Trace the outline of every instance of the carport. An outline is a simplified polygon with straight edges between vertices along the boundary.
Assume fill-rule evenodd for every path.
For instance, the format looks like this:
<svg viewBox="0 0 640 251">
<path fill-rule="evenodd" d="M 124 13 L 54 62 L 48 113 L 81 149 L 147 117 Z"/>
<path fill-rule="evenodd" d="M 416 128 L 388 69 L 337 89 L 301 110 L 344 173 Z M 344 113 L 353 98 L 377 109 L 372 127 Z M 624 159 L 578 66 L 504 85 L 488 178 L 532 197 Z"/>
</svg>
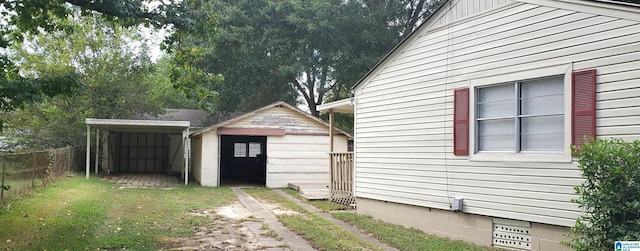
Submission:
<svg viewBox="0 0 640 251">
<path fill-rule="evenodd" d="M 84 120 L 87 127 L 86 170 L 86 177 L 89 178 L 91 159 L 91 133 L 94 128 L 96 143 L 95 171 L 97 174 L 101 151 L 105 160 L 103 167 L 110 171 L 113 167 L 115 171 L 153 173 L 170 172 L 176 161 L 181 160 L 184 168 L 180 171 L 186 184 L 188 183 L 189 171 L 190 148 L 189 129 L 190 125 L 189 121 L 132 120 L 108 119 L 100 119 L 88 118 Z M 99 143 L 101 132 L 105 135 L 104 146 Z M 182 149 L 182 155 L 178 154 Z"/>
</svg>

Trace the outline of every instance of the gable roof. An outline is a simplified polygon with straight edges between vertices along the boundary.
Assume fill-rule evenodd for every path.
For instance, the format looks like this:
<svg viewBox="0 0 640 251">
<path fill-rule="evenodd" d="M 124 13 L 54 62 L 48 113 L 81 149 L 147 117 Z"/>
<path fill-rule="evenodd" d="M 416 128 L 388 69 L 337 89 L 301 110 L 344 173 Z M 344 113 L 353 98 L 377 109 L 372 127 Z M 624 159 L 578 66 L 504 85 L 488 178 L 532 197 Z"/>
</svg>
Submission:
<svg viewBox="0 0 640 251">
<path fill-rule="evenodd" d="M 328 123 L 318 118 L 295 107 L 290 105 L 283 101 L 279 101 L 272 104 L 263 107 L 253 111 L 240 116 L 227 120 L 191 133 L 192 136 L 196 136 L 218 128 L 223 127 L 252 116 L 263 111 L 276 107 L 282 107 L 287 108 L 292 111 L 300 114 L 304 116 L 309 119 L 328 127 L 330 126 Z M 344 135 L 350 137 L 352 135 L 340 129 L 336 128 L 334 129 Z"/>
<path fill-rule="evenodd" d="M 407 45 L 408 41 L 412 40 L 419 36 L 427 27 L 433 24 L 433 19 L 439 17 L 439 13 L 442 11 L 449 11 L 444 7 L 456 1 L 466 1 L 464 0 L 446 0 L 441 3 L 441 5 L 430 15 L 413 31 L 393 48 L 361 78 L 351 87 L 352 92 L 366 82 L 365 80 L 370 76 L 401 48 Z M 625 9 L 624 10 L 634 9 L 634 12 L 640 13 L 640 0 L 542 0 L 512 0 L 515 2 L 533 2 L 541 5 L 545 5 L 541 2 L 563 2 L 577 4 L 589 4 L 598 7 L 607 6 L 617 10 Z"/>
</svg>

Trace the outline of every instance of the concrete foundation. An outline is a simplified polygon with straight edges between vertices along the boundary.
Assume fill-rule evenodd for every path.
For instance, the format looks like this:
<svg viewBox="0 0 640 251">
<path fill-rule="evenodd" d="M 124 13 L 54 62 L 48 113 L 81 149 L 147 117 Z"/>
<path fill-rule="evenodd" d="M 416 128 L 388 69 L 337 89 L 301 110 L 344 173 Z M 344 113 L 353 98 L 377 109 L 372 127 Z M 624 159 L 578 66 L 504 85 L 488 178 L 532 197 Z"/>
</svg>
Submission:
<svg viewBox="0 0 640 251">
<path fill-rule="evenodd" d="M 374 217 L 383 221 L 408 227 L 412 227 L 420 230 L 426 233 L 438 236 L 465 241 L 479 245 L 486 246 L 492 246 L 493 238 L 492 230 L 493 226 L 493 217 L 422 207 L 382 201 L 362 198 L 357 198 L 357 213 Z M 568 227 L 556 226 L 544 224 L 531 223 L 531 250 L 542 251 L 568 251 L 572 249 L 560 244 L 567 239 L 566 235 L 570 232 Z"/>
</svg>

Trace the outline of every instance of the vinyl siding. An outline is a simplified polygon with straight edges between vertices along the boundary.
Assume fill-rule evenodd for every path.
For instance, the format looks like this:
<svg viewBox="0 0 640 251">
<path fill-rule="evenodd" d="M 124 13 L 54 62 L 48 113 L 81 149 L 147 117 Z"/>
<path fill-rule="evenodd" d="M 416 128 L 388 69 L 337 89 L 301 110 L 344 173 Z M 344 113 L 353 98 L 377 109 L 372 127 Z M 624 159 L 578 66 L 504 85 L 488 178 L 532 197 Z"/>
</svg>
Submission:
<svg viewBox="0 0 640 251">
<path fill-rule="evenodd" d="M 453 156 L 453 89 L 470 87 L 471 83 L 496 84 L 506 81 L 523 80 L 532 75 L 540 77 L 554 75 L 549 69 L 565 68 L 571 70 L 597 69 L 597 134 L 599 138 L 620 137 L 629 140 L 640 139 L 640 22 L 620 18 L 604 8 L 601 15 L 579 4 L 558 3 L 558 7 L 507 1 L 486 1 L 485 7 L 462 10 L 453 7 L 450 13 L 437 13 L 437 22 L 428 23 L 375 70 L 355 89 L 356 151 L 356 196 L 366 198 L 449 210 L 449 205 L 454 197 L 464 198 L 464 212 L 565 226 L 572 226 L 580 211 L 570 200 L 574 195 L 573 187 L 583 182 L 575 162 L 472 161 L 466 156 Z M 570 102 L 570 93 L 565 93 L 565 102 Z M 453 1 L 455 6 L 466 1 Z M 480 1 L 467 1 L 467 8 L 470 4 Z"/>
<path fill-rule="evenodd" d="M 447 8 L 452 10 L 448 12 L 447 11 L 447 15 L 440 15 L 435 18 L 437 21 L 434 23 L 437 25 L 445 25 L 468 16 L 479 13 L 483 11 L 497 7 L 511 1 L 509 0 L 457 0 L 455 1 L 451 1 L 451 4 L 443 7 Z"/>
<path fill-rule="evenodd" d="M 286 135 L 281 137 L 273 136 L 267 138 L 267 187 L 285 187 L 291 182 L 310 183 L 329 182 L 329 138 L 325 136 L 299 135 Z M 335 152 L 347 152 L 347 137 L 338 134 L 334 139 Z"/>
</svg>

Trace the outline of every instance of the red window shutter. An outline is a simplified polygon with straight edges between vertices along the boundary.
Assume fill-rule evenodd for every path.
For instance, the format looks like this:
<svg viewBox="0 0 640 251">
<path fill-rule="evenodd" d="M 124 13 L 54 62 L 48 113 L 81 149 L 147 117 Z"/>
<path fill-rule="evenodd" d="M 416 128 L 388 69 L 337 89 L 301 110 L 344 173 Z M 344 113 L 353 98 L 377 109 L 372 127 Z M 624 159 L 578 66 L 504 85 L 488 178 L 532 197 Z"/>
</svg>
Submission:
<svg viewBox="0 0 640 251">
<path fill-rule="evenodd" d="M 469 147 L 469 88 L 460 89 L 454 90 L 454 128 L 453 132 L 454 144 L 454 155 L 468 155 Z"/>
<path fill-rule="evenodd" d="M 585 138 L 595 138 L 596 134 L 596 70 L 585 70 L 585 71 L 572 72 L 572 120 L 571 124 L 572 132 L 572 144 L 579 148 L 584 142 Z"/>
</svg>

